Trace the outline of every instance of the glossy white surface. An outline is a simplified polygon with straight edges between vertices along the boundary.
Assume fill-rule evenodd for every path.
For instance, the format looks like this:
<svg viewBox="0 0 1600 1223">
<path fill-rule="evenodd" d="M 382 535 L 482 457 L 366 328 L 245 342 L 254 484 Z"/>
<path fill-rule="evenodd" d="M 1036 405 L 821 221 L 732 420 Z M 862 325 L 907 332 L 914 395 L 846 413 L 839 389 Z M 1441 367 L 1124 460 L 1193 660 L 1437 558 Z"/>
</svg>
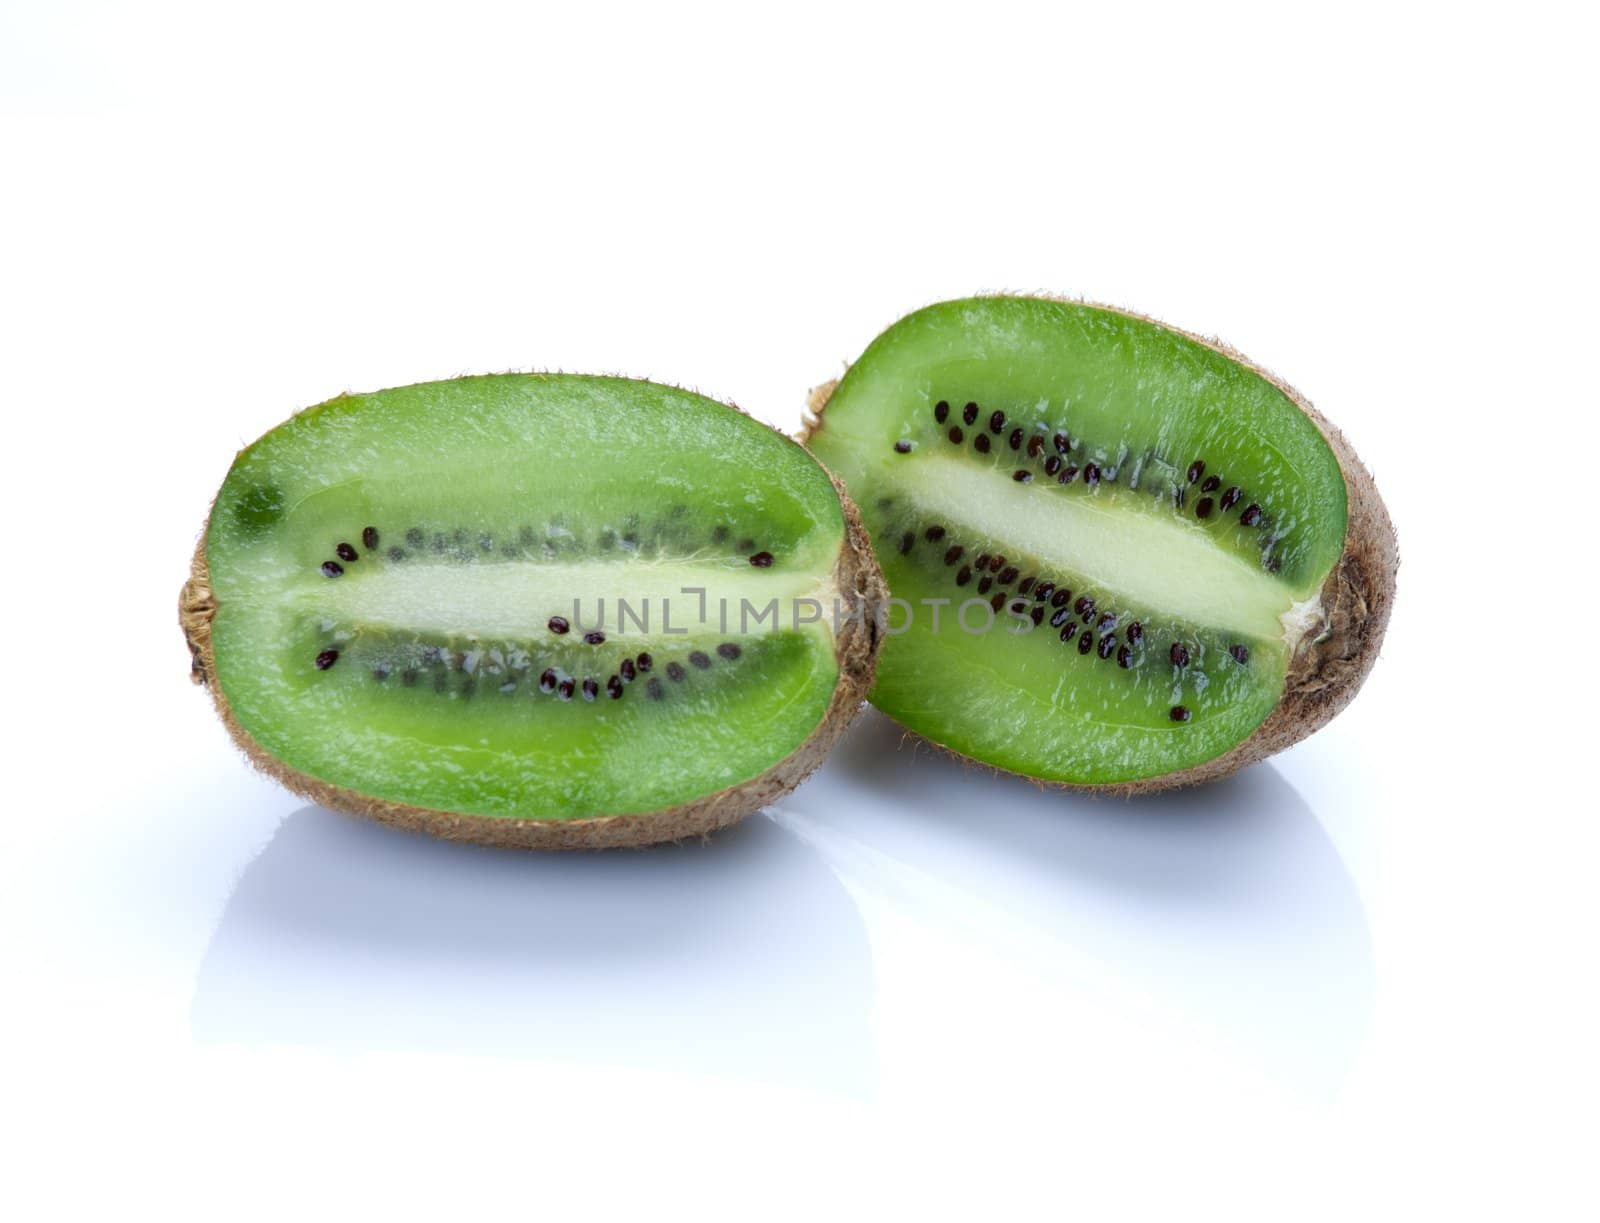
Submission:
<svg viewBox="0 0 1600 1223">
<path fill-rule="evenodd" d="M 549 1217 L 1594 1217 L 1596 856 L 1588 465 L 1595 454 L 1593 74 L 1564 11 L 1535 4 L 1495 17 L 1415 6 L 1112 13 L 993 5 L 896 17 L 852 6 L 494 14 L 285 4 L 259 16 L 202 6 L 15 5 L 0 20 L 0 401 L 5 407 L 7 802 L 1 825 L 0 1208 L 13 1218 L 541 1215 Z M 772 810 L 709 843 L 606 856 L 534 857 L 435 843 L 311 809 L 245 768 L 188 678 L 174 602 L 207 502 L 235 449 L 298 407 L 350 390 L 515 366 L 617 371 L 694 385 L 792 429 L 806 390 L 916 304 L 996 286 L 1041 287 L 1129 305 L 1233 342 L 1310 393 L 1372 465 L 1401 532 L 1401 595 L 1383 660 L 1356 704 L 1314 739 L 1224 784 L 1164 798 L 1093 802 L 962 769 L 866 713 L 819 774 Z"/>
</svg>

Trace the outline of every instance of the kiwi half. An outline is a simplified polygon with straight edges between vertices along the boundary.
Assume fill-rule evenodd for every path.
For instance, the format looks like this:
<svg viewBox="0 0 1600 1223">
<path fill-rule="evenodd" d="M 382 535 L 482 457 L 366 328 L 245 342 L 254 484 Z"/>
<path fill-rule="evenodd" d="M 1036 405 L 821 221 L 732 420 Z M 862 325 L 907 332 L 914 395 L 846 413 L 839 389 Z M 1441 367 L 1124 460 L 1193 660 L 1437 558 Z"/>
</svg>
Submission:
<svg viewBox="0 0 1600 1223">
<path fill-rule="evenodd" d="M 1064 300 L 1003 296 L 945 302 L 914 313 L 881 334 L 839 382 L 815 390 L 806 442 L 842 479 L 862 509 L 893 597 L 872 702 L 913 731 L 962 756 L 1035 779 L 1124 792 L 1155 790 L 1220 777 L 1302 739 L 1349 702 L 1376 658 L 1393 600 L 1397 557 L 1393 529 L 1371 478 L 1345 440 L 1298 393 L 1227 348 L 1127 312 Z"/>
<path fill-rule="evenodd" d="M 449 837 L 549 849 L 633 845 L 705 833 L 739 819 L 788 790 L 813 769 L 856 712 L 870 682 L 878 638 L 869 610 L 883 588 L 855 510 L 828 472 L 798 444 L 727 406 L 682 390 L 635 380 L 561 375 L 507 375 L 460 379 L 341 397 L 298 414 L 239 453 L 215 500 L 179 606 L 196 682 L 206 685 L 229 732 L 256 764 L 293 790 L 325 806 Z"/>
</svg>

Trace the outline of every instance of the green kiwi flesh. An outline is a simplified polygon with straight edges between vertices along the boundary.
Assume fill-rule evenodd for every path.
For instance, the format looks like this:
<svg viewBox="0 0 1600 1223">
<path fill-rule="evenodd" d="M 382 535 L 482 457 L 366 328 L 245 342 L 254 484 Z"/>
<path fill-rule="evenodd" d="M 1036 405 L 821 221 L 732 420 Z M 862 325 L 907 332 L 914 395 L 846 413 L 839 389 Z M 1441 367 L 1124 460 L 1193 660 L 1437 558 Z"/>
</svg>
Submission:
<svg viewBox="0 0 1600 1223">
<path fill-rule="evenodd" d="M 877 638 L 864 611 L 881 582 L 854 512 L 830 474 L 798 444 L 727 406 L 682 390 L 634 380 L 563 375 L 507 375 L 461 379 L 341 397 L 300 413 L 239 453 L 216 499 L 179 608 L 197 679 L 208 686 L 232 734 L 263 769 L 326 805 L 453 837 L 556 848 L 635 844 L 706 832 L 748 813 L 800 781 L 856 712 L 869 682 Z"/>
<path fill-rule="evenodd" d="M 1050 298 L 986 297 L 942 303 L 911 314 L 878 337 L 838 384 L 815 392 L 807 441 L 859 503 L 893 597 L 872 702 L 905 726 L 952 751 L 1000 769 L 1054 782 L 1130 792 L 1216 777 L 1303 737 L 1347 703 L 1374 660 L 1393 597 L 1396 558 L 1392 528 L 1370 477 L 1341 436 L 1292 390 L 1222 346 L 1122 311 Z"/>
</svg>

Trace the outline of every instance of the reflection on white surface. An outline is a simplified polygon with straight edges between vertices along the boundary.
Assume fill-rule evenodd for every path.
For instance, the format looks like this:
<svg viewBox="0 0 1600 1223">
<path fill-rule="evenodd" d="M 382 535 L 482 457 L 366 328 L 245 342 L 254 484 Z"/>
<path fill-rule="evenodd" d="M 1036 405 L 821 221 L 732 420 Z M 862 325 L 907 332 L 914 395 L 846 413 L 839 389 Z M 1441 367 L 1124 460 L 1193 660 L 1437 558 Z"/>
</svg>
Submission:
<svg viewBox="0 0 1600 1223">
<path fill-rule="evenodd" d="M 1353 1062 L 1371 1019 L 1375 985 L 1366 918 L 1353 882 L 1318 819 L 1269 763 L 1208 786 L 1132 800 L 1098 799 L 1054 791 L 963 764 L 905 736 L 899 727 L 869 710 L 816 777 L 781 803 L 775 818 L 818 849 L 860 897 L 876 896 L 943 934 L 962 936 L 987 958 L 1013 960 L 1022 972 L 1065 990 L 1069 1002 L 1101 1010 L 1123 1006 L 1154 1012 L 1203 1039 L 1220 1040 L 1273 1077 L 1316 1099 L 1332 1094 Z"/>
<path fill-rule="evenodd" d="M 868 1023 L 874 981 L 865 927 L 849 895 L 812 849 L 768 819 L 753 819 L 709 841 L 632 852 L 540 854 L 485 850 L 405 833 L 306 807 L 290 816 L 239 880 L 201 965 L 190 1018 L 200 1041 L 301 1045 L 338 1051 L 410 1049 L 712 1074 L 871 1096 L 877 1068 Z"/>
<path fill-rule="evenodd" d="M 343 1052 L 400 1049 L 707 1074 L 872 1097 L 883 1059 L 911 1054 L 919 1041 L 953 1047 L 996 1024 L 1045 1034 L 1118 1030 L 1118 1058 L 1151 1059 L 1169 1040 L 1222 1051 L 1301 1095 L 1325 1101 L 1346 1075 L 1370 1021 L 1375 983 L 1365 916 L 1353 883 L 1315 815 L 1270 765 L 1200 789 L 1128 801 L 1086 799 L 975 770 L 907 740 L 893 724 L 869 710 L 813 779 L 771 811 L 703 843 L 604 854 L 538 855 L 449 844 L 305 808 L 288 817 L 238 882 L 201 964 L 190 1021 L 202 1042 L 298 1045 Z M 875 956 L 895 972 L 891 1007 L 874 1046 Z M 1052 1045 L 1060 1064 L 1036 1072 L 1065 1075 L 1094 1050 Z"/>
</svg>

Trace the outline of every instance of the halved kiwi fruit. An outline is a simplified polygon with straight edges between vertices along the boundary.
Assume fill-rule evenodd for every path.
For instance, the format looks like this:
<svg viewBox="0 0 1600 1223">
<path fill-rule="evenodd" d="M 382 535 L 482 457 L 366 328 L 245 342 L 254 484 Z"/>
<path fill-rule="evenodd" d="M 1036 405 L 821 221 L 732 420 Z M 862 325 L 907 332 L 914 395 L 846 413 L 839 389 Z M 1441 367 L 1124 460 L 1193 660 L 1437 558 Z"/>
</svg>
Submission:
<svg viewBox="0 0 1600 1223">
<path fill-rule="evenodd" d="M 840 381 L 814 391 L 807 443 L 842 479 L 861 507 L 894 600 L 871 702 L 918 734 L 973 760 L 1050 782 L 1134 792 L 1216 778 L 1295 742 L 1327 721 L 1350 700 L 1376 658 L 1393 599 L 1397 556 L 1391 523 L 1370 476 L 1342 436 L 1292 389 L 1221 345 L 1116 309 L 1039 297 L 984 297 L 938 304 L 906 317 L 877 338 Z"/>
<path fill-rule="evenodd" d="M 207 686 L 230 733 L 261 769 L 322 805 L 450 837 L 554 849 L 638 844 L 704 833 L 739 819 L 798 783 L 818 763 L 858 708 L 870 680 L 878 639 L 869 610 L 883 589 L 854 508 L 825 469 L 799 445 L 731 408 L 683 390 L 627 379 L 554 375 L 471 377 L 339 398 L 300 413 L 240 452 L 216 498 L 179 608 L 197 681 Z"/>
</svg>

